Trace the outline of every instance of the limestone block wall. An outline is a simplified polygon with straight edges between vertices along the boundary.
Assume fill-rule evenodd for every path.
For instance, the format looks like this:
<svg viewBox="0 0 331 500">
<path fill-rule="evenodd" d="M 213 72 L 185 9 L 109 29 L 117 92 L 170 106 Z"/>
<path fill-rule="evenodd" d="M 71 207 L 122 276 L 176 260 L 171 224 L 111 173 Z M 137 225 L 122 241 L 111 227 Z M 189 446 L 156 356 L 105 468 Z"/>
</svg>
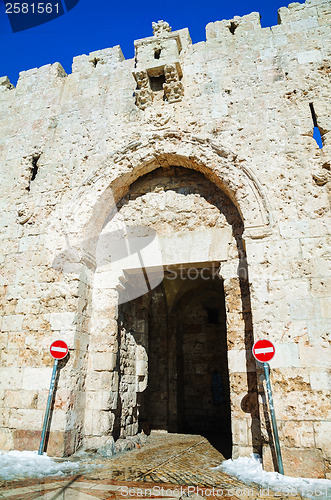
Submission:
<svg viewBox="0 0 331 500">
<path fill-rule="evenodd" d="M 157 169 L 175 166 L 200 172 L 234 203 L 242 220 L 245 253 L 221 264 L 229 322 L 243 321 L 248 298 L 252 321 L 250 330 L 255 339 L 268 336 L 277 345 L 277 354 L 271 365 L 280 434 L 287 473 L 298 455 L 306 466 L 307 474 L 326 476 L 330 449 L 330 414 L 328 381 L 330 314 L 330 163 L 331 141 L 330 106 L 330 1 L 307 0 L 305 4 L 293 4 L 279 10 L 279 25 L 261 29 L 258 13 L 206 25 L 206 41 L 192 45 L 187 28 L 170 33 L 166 28 L 158 29 L 148 47 L 167 45 L 167 37 L 175 33 L 178 52 L 169 51 L 163 70 L 167 87 L 150 86 L 150 76 L 135 79 L 135 60 L 124 60 L 119 46 L 74 58 L 72 73 L 67 76 L 59 63 L 22 72 L 15 88 L 6 77 L 0 79 L 0 163 L 1 285 L 0 392 L 1 414 L 0 449 L 37 447 L 52 365 L 47 346 L 59 336 L 69 343 L 70 357 L 60 371 L 48 453 L 70 454 L 82 444 L 85 436 L 97 437 L 98 444 L 112 433 L 112 407 L 118 403 L 108 395 L 118 393 L 118 356 L 117 303 L 118 290 L 100 291 L 96 285 L 96 248 L 102 229 L 118 209 L 134 180 Z M 232 404 L 238 409 L 256 371 L 248 346 L 235 341 L 228 353 L 230 377 L 233 381 Z M 267 463 L 270 444 L 263 404 L 263 382 L 258 372 L 261 401 L 254 424 L 251 416 L 233 424 L 234 456 L 252 451 L 252 425 L 260 424 Z M 319 149 L 313 137 L 314 120 L 322 136 L 323 148 Z M 185 229 L 195 224 L 188 208 Z M 238 305 L 237 296 L 247 298 Z M 143 54 L 139 69 L 146 63 Z M 159 203 L 160 218 L 165 212 Z"/>
</svg>

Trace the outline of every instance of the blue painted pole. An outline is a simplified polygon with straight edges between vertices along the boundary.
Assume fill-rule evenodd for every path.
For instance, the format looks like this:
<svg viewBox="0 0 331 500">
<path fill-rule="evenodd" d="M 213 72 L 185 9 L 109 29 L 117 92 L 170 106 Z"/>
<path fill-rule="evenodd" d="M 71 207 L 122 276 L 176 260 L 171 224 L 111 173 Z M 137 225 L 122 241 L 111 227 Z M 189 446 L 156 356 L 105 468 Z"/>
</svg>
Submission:
<svg viewBox="0 0 331 500">
<path fill-rule="evenodd" d="M 42 431 L 40 444 L 39 448 L 38 455 L 42 455 L 44 449 L 45 439 L 48 424 L 50 409 L 53 397 L 54 388 L 55 382 L 58 363 L 58 359 L 55 359 L 54 362 L 52 376 L 50 386 L 47 403 L 46 410 L 44 418 L 43 427 Z"/>
<path fill-rule="evenodd" d="M 272 423 L 274 438 L 276 451 L 278 466 L 279 473 L 284 475 L 284 472 L 281 452 L 279 439 L 275 413 L 273 400 L 270 380 L 269 371 L 269 363 L 263 363 L 264 370 L 266 382 L 267 391 L 270 411 Z"/>
</svg>

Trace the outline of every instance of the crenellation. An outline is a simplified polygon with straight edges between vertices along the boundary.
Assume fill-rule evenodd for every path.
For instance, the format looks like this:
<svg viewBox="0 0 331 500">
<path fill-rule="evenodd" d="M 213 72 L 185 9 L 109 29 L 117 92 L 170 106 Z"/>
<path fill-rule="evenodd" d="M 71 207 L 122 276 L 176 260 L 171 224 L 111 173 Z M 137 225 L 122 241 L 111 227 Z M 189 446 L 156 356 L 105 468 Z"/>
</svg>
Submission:
<svg viewBox="0 0 331 500">
<path fill-rule="evenodd" d="M 81 55 L 73 58 L 72 73 L 82 73 L 93 74 L 93 70 L 97 70 L 97 74 L 105 74 L 109 73 L 110 68 L 114 69 L 118 64 L 125 60 L 125 59 L 120 46 L 118 44 L 117 46 L 91 52 L 89 55 Z"/>
<path fill-rule="evenodd" d="M 25 92 L 39 92 L 41 91 L 45 92 L 49 86 L 54 86 L 55 84 L 62 83 L 67 75 L 64 70 L 60 63 L 57 62 L 53 64 L 48 64 L 43 66 L 39 68 L 34 68 L 26 71 L 20 72 L 18 81 L 16 87 L 16 91 L 20 93 Z"/>
<path fill-rule="evenodd" d="M 249 14 L 241 17 L 237 16 L 230 20 L 217 21 L 207 24 L 206 29 L 206 41 L 211 41 L 234 42 L 238 37 L 242 37 L 248 32 L 252 30 L 261 30 L 260 15 L 258 12 L 253 12 Z"/>
<path fill-rule="evenodd" d="M 10 81 L 7 76 L 2 76 L 4 77 L 0 77 L 0 88 L 5 89 L 13 89 L 14 87 L 15 86 L 11 84 Z"/>
<path fill-rule="evenodd" d="M 260 13 L 256 12 L 252 12 L 252 13 L 245 15 L 241 17 L 240 16 L 236 16 L 229 21 L 225 21 L 230 32 L 233 36 L 242 35 L 244 32 L 252 30 L 261 30 L 261 25 L 260 21 L 261 17 Z"/>
<path fill-rule="evenodd" d="M 316 7 L 308 7 L 307 5 L 298 3 L 294 3 L 286 7 L 281 7 L 278 11 L 278 16 L 279 24 L 290 24 L 297 22 L 301 20 L 307 20 L 310 18 L 313 20 L 318 17 L 318 11 Z"/>
</svg>

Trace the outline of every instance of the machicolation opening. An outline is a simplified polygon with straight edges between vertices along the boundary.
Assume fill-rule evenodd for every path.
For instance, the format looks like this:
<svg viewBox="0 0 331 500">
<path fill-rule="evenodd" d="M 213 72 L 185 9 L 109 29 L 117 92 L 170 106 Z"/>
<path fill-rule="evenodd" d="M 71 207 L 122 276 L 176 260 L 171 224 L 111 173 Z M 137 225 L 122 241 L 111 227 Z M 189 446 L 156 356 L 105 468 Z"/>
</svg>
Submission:
<svg viewBox="0 0 331 500">
<path fill-rule="evenodd" d="M 161 49 L 155 49 L 154 54 L 154 58 L 156 59 L 160 59 L 161 51 Z"/>
<path fill-rule="evenodd" d="M 150 81 L 151 89 L 153 92 L 163 91 L 163 84 L 166 82 L 164 73 L 156 77 L 155 76 L 151 76 L 149 77 Z"/>
<path fill-rule="evenodd" d="M 238 24 L 234 22 L 233 22 L 231 22 L 229 28 L 229 30 L 233 36 L 235 33 L 236 28 L 237 30 Z"/>
</svg>

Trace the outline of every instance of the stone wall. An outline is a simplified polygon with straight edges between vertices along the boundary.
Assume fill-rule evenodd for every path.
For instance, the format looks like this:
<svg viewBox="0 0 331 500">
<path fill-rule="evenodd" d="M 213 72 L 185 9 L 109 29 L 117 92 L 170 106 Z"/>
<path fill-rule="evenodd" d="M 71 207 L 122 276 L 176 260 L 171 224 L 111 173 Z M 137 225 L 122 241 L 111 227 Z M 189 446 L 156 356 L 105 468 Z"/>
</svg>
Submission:
<svg viewBox="0 0 331 500">
<path fill-rule="evenodd" d="M 5 77 L 0 79 L 1 245 L 1 281 L 0 396 L 1 412 L 0 449 L 37 447 L 45 407 L 52 362 L 47 348 L 59 336 L 68 342 L 71 356 L 60 370 L 48 451 L 65 456 L 81 446 L 98 448 L 117 427 L 119 396 L 125 390 L 119 385 L 121 333 L 117 326 L 119 282 L 103 288 L 100 274 L 115 267 L 111 260 L 100 270 L 97 252 L 107 224 L 123 211 L 122 224 L 127 225 L 133 215 L 158 235 L 169 234 L 179 246 L 182 231 L 195 233 L 197 252 L 189 257 L 188 265 L 205 262 L 202 232 L 225 222 L 217 204 L 225 198 L 240 217 L 242 234 L 235 234 L 217 259 L 224 284 L 227 324 L 231 408 L 238 416 L 232 420 L 233 456 L 250 453 L 255 446 L 264 446 L 264 462 L 271 464 L 272 441 L 268 432 L 262 376 L 251 357 L 251 341 L 268 336 L 276 345 L 277 353 L 271 364 L 275 404 L 287 473 L 321 476 L 329 474 L 327 467 L 330 450 L 330 410 L 328 385 L 330 312 L 330 154 L 331 150 L 330 99 L 330 1 L 307 0 L 305 4 L 295 3 L 279 10 L 279 25 L 261 29 L 258 13 L 207 24 L 206 41 L 192 45 L 187 28 L 171 32 L 165 22 L 154 25 L 154 36 L 135 42 L 137 60 L 124 60 L 119 46 L 74 58 L 72 74 L 66 75 L 59 62 L 21 73 L 15 89 Z M 172 167 L 185 169 L 192 185 L 197 183 L 196 175 L 203 175 L 214 187 L 213 204 L 199 187 L 183 199 L 175 189 L 169 197 L 162 187 L 159 169 L 172 172 Z M 144 193 L 135 192 L 140 205 L 127 197 L 133 184 L 144 175 L 153 185 Z M 145 362 L 143 353 L 136 356 L 136 392 L 143 391 Z M 314 120 L 322 136 L 323 148 L 319 148 L 313 138 Z M 261 394 L 258 407 L 256 396 L 255 386 Z M 169 257 L 175 258 L 175 245 Z"/>
</svg>

